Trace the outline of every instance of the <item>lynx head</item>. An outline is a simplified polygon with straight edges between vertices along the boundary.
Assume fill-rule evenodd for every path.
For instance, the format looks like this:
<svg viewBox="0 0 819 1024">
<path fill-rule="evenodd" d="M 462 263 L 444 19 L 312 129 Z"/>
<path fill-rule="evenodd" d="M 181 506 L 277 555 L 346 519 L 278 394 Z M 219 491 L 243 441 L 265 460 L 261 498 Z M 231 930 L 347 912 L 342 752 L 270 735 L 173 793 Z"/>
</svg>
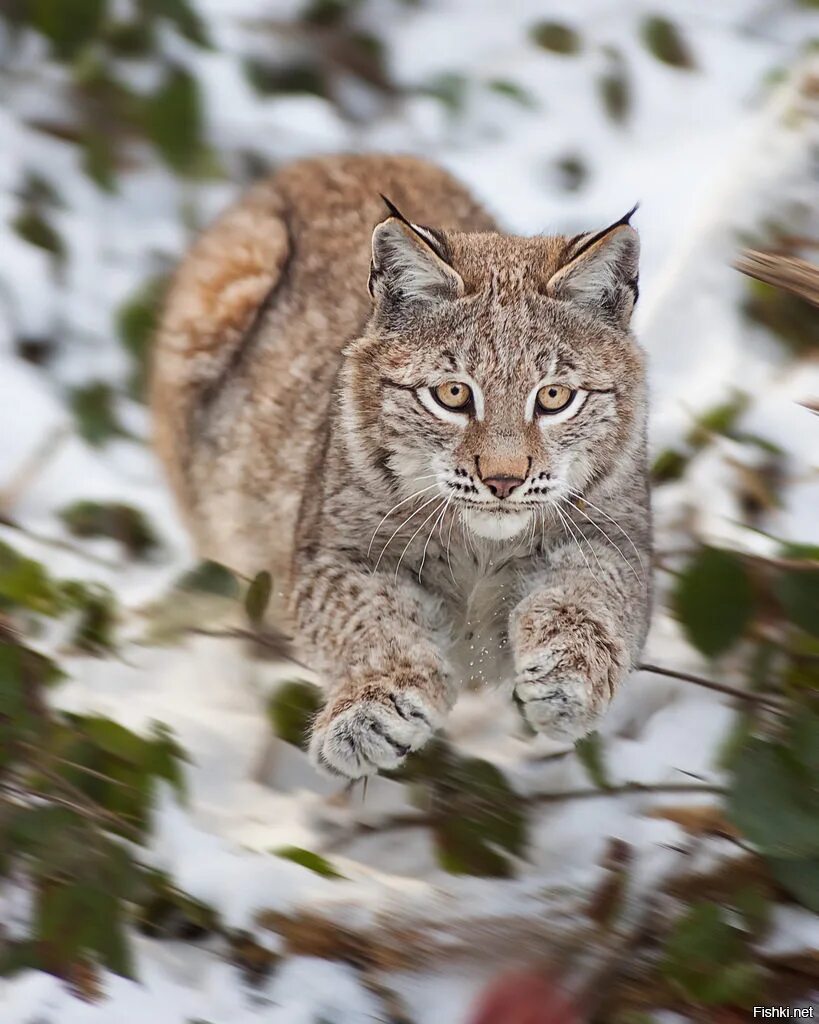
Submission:
<svg viewBox="0 0 819 1024">
<path fill-rule="evenodd" d="M 372 472 L 391 478 L 395 492 L 409 493 L 431 486 L 425 493 L 450 498 L 474 534 L 500 540 L 515 536 L 529 526 L 533 516 L 609 477 L 642 437 L 644 412 L 644 370 L 642 354 L 628 328 L 637 293 L 639 240 L 628 215 L 600 231 L 574 236 L 513 237 L 500 234 L 443 231 L 411 223 L 388 201 L 390 216 L 374 228 L 369 286 L 374 310 L 364 335 L 348 348 L 342 398 L 347 430 L 353 433 L 359 459 Z"/>
</svg>

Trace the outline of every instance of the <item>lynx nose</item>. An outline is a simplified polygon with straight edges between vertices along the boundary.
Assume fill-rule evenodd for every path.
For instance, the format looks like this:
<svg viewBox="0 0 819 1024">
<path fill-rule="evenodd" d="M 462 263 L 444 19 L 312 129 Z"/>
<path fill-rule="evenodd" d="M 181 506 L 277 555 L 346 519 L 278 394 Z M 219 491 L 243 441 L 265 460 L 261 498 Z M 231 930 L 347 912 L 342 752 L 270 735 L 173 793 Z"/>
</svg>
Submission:
<svg viewBox="0 0 819 1024">
<path fill-rule="evenodd" d="M 527 457 L 502 457 L 481 455 L 476 460 L 478 475 L 481 480 L 498 499 L 506 499 L 515 489 L 523 484 L 531 466 L 531 459 Z"/>
<path fill-rule="evenodd" d="M 524 483 L 524 479 L 519 477 L 509 476 L 497 476 L 484 478 L 482 482 L 486 485 L 495 496 L 501 499 L 507 498 L 512 492 L 516 488 Z"/>
</svg>

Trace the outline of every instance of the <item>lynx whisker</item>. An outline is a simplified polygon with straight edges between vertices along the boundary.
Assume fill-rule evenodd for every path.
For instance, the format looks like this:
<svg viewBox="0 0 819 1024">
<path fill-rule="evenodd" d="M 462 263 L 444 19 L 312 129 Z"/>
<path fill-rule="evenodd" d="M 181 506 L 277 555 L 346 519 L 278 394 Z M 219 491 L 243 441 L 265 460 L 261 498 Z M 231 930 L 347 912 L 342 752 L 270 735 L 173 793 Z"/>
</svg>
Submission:
<svg viewBox="0 0 819 1024">
<path fill-rule="evenodd" d="M 441 499 L 441 504 L 437 505 L 430 514 L 421 524 L 410 537 L 401 554 L 396 565 L 394 577 L 395 582 L 397 583 L 398 575 L 403 558 L 414 540 L 430 520 L 437 515 L 446 499 Z M 434 497 L 431 501 L 437 500 Z"/>
<path fill-rule="evenodd" d="M 377 570 L 382 558 L 387 549 L 397 535 L 414 517 L 439 498 L 439 493 L 425 502 L 417 509 L 412 512 L 396 529 L 391 535 L 382 549 L 372 571 L 374 575 Z"/>
<path fill-rule="evenodd" d="M 371 552 L 375 537 L 383 524 L 395 510 L 415 498 L 433 488 L 435 485 L 434 483 L 417 491 L 395 504 L 383 517 L 378 524 L 371 538 L 367 551 L 367 557 L 370 557 Z"/>
<path fill-rule="evenodd" d="M 580 493 L 568 488 L 570 494 L 574 497 L 583 501 L 593 509 L 603 516 L 617 528 L 630 543 L 637 557 L 642 570 L 645 572 L 645 566 L 639 550 L 629 534 L 615 519 Z"/>
<path fill-rule="evenodd" d="M 578 531 L 581 538 L 585 540 L 588 547 L 594 557 L 600 571 L 601 575 L 605 578 L 606 573 L 601 563 L 596 550 L 589 538 L 587 538 L 578 524 L 574 524 Z M 558 498 L 559 501 L 565 502 L 568 507 L 576 511 L 581 511 L 563 498 Z M 571 519 L 568 513 L 566 513 L 567 519 Z"/>
<path fill-rule="evenodd" d="M 418 577 L 420 583 L 425 560 L 427 550 L 433 536 L 436 528 L 440 526 L 453 497 L 451 494 L 446 500 L 440 512 L 438 517 L 433 524 L 426 542 L 423 549 L 421 562 L 418 572 Z"/>
<path fill-rule="evenodd" d="M 639 575 L 624 554 L 621 549 L 603 529 L 589 516 L 581 509 L 574 505 L 572 507 L 584 517 L 606 540 L 611 546 L 617 552 L 624 563 L 635 577 L 638 583 L 642 582 Z"/>
<path fill-rule="evenodd" d="M 580 554 L 592 578 L 602 587 L 602 583 L 594 573 L 589 562 L 581 543 L 579 542 L 572 526 L 571 522 L 565 512 L 555 503 L 554 509 L 564 526 L 566 531 L 572 539 Z"/>
</svg>

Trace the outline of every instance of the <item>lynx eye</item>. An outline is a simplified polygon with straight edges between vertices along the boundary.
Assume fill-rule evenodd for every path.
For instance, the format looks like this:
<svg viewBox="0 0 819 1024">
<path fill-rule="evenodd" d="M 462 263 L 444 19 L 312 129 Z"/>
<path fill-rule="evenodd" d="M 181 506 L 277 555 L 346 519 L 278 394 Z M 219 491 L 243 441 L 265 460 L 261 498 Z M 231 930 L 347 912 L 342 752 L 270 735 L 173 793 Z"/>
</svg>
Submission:
<svg viewBox="0 0 819 1024">
<path fill-rule="evenodd" d="M 472 392 L 470 387 L 462 382 L 454 381 L 448 381 L 432 389 L 432 395 L 440 405 L 448 409 L 465 412 L 472 399 Z"/>
<path fill-rule="evenodd" d="M 549 384 L 540 388 L 537 393 L 537 410 L 544 414 L 550 415 L 564 410 L 571 404 L 577 393 L 564 385 L 554 384 Z"/>
</svg>

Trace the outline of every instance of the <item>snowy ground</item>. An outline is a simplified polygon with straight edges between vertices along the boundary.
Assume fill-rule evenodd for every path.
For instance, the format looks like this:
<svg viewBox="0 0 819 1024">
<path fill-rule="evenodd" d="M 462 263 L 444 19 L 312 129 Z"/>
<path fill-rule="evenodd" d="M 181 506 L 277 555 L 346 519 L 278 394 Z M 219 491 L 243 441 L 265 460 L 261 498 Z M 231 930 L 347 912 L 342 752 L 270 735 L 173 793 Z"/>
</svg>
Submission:
<svg viewBox="0 0 819 1024">
<path fill-rule="evenodd" d="M 455 122 L 434 97 L 408 98 L 371 123 L 350 125 L 316 96 L 259 100 L 236 70 L 240 13 L 258 14 L 263 0 L 199 0 L 220 45 L 212 53 L 180 48 L 208 95 L 209 136 L 227 152 L 251 143 L 274 159 L 344 148 L 413 150 L 436 158 L 462 177 L 510 229 L 526 233 L 593 228 L 616 218 L 638 198 L 644 265 L 637 328 L 652 358 L 654 451 L 685 434 L 694 412 L 711 407 L 739 386 L 754 398 L 743 426 L 783 446 L 790 455 L 787 505 L 766 524 L 773 534 L 796 541 L 819 543 L 819 482 L 811 464 L 819 447 L 819 419 L 796 402 L 819 393 L 817 365 L 794 368 L 777 342 L 737 312 L 743 282 L 729 266 L 741 232 L 753 230 L 788 203 L 815 201 L 810 161 L 818 127 L 796 89 L 797 71 L 777 89 L 763 85 L 769 72 L 790 66 L 818 19 L 795 4 L 733 0 L 657 0 L 650 10 L 670 14 L 686 33 L 698 66 L 687 72 L 659 63 L 638 41 L 641 0 L 553 2 L 548 16 L 578 25 L 585 45 L 571 58 L 546 52 L 528 41 L 526 27 L 543 16 L 543 3 L 452 0 L 411 8 L 385 2 L 382 27 L 395 77 L 409 84 L 454 71 L 469 79 L 464 115 Z M 342 920 L 437 918 L 443 935 L 458 918 L 569 913 L 576 893 L 589 891 L 608 837 L 619 836 L 633 845 L 646 892 L 672 861 L 677 826 L 645 815 L 646 795 L 558 803 L 540 811 L 530 856 L 514 883 L 453 878 L 440 870 L 422 831 L 363 839 L 339 848 L 333 859 L 348 881 L 328 881 L 268 853 L 285 844 L 321 849 L 332 818 L 368 819 L 401 809 L 405 798 L 397 784 L 378 779 L 345 810 L 327 804 L 335 787 L 314 777 L 299 752 L 270 740 L 263 704 L 277 674 L 218 641 L 201 639 L 181 649 L 129 648 L 123 662 L 70 659 L 71 678 L 55 695 L 65 707 L 97 710 L 138 729 L 156 718 L 170 725 L 190 756 L 190 805 L 183 809 L 167 794 L 158 810 L 152 856 L 189 892 L 219 909 L 231 925 L 250 928 L 258 910 L 313 906 Z M 61 534 L 53 512 L 75 498 L 117 499 L 142 507 L 163 532 L 162 562 L 111 570 L 30 542 L 28 548 L 60 574 L 102 579 L 134 610 L 159 593 L 192 557 L 156 464 L 143 443 L 119 440 L 94 450 L 73 434 L 60 389 L 89 377 L 122 380 L 127 361 L 113 337 L 113 311 L 161 260 L 179 253 L 187 239 L 178 208 L 187 199 L 200 221 L 224 204 L 234 191 L 225 185 L 189 189 L 155 165 L 124 177 L 120 195 L 108 198 L 79 173 L 73 148 L 25 130 L 10 103 L 0 115 L 0 489 L 53 430 L 70 431 L 12 509 L 16 518 L 44 534 Z M 382 1019 L 378 1000 L 362 988 L 350 967 L 291 957 L 262 988 L 249 993 L 236 971 L 208 950 L 139 939 L 138 983 L 107 977 L 107 1002 L 79 1003 L 50 975 L 30 973 L 0 984 L 2 1024 L 185 1024 L 194 1020 L 218 1024 L 355 1024 Z M 735 712 L 720 695 L 640 672 L 622 693 L 602 729 L 612 781 L 673 782 L 688 776 L 719 781 L 713 760 Z M 465 695 L 448 729 L 461 748 L 498 762 L 522 792 L 573 789 L 589 783 L 575 756 L 539 761 L 558 746 L 522 738 L 515 711 L 494 693 Z M 659 547 L 673 547 L 684 521 L 706 536 L 759 550 L 766 540 L 738 526 L 731 460 L 749 455 L 723 440 L 696 458 L 683 479 L 658 495 Z M 27 168 L 57 183 L 66 204 L 59 219 L 71 256 L 62 285 L 50 284 L 42 254 L 7 229 L 16 181 Z M 488 969 L 459 954 L 421 972 L 390 977 L 417 1024 L 460 1024 Z M 620 48 L 632 74 L 633 112 L 625 127 L 607 119 L 594 84 L 610 45 Z M 650 636 L 647 661 L 709 673 L 661 611 Z M 53 374 L 45 376 L 13 355 L 13 334 L 56 331 L 67 340 Z M 796 912 L 783 916 L 779 942 L 816 942 L 816 923 Z M 579 155 L 590 172 L 577 192 L 561 190 L 557 161 Z M 485 88 L 492 79 L 513 79 L 538 102 L 530 109 Z M 145 410 L 123 399 L 121 414 L 135 435 L 148 436 Z M 97 541 L 88 550 L 118 559 L 118 548 Z M 294 3 L 275 4 L 284 16 Z"/>
</svg>

